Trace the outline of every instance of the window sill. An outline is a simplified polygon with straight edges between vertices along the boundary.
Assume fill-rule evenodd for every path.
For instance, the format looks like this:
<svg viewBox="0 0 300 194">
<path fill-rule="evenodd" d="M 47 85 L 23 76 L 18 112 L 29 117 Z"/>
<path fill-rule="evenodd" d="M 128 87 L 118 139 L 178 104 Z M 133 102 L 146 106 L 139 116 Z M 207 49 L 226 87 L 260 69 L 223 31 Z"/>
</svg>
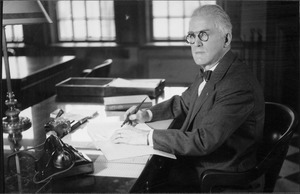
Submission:
<svg viewBox="0 0 300 194">
<path fill-rule="evenodd" d="M 70 48 L 74 48 L 74 47 L 78 48 L 83 47 L 81 48 L 90 47 L 113 47 L 120 46 L 116 43 L 112 42 L 70 42 L 66 43 L 57 43 L 51 44 L 51 47 L 59 47 Z"/>
<path fill-rule="evenodd" d="M 23 43 L 7 43 L 7 47 L 10 48 L 24 48 L 25 46 L 26 45 L 22 42 Z"/>
</svg>

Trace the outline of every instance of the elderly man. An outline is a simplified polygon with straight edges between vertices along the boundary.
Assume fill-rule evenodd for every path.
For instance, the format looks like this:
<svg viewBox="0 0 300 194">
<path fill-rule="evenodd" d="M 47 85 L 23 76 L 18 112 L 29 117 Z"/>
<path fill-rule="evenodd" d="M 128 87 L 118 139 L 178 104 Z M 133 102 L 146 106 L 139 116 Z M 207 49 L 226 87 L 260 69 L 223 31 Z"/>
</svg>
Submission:
<svg viewBox="0 0 300 194">
<path fill-rule="evenodd" d="M 158 120 L 184 118 L 180 129 L 152 130 L 150 133 L 128 126 L 115 132 L 112 138 L 113 143 L 141 144 L 147 144 L 155 149 L 175 154 L 178 158 L 175 175 L 171 178 L 174 184 L 189 185 L 196 185 L 204 169 L 218 169 L 238 172 L 249 169 L 256 164 L 256 150 L 263 133 L 264 119 L 264 99 L 261 87 L 248 66 L 241 62 L 231 51 L 232 27 L 229 17 L 221 7 L 216 5 L 206 5 L 196 9 L 192 15 L 186 40 L 191 46 L 191 50 L 195 63 L 200 67 L 200 71 L 193 84 L 179 96 L 174 96 L 169 100 L 156 105 L 147 110 L 140 110 L 135 114 L 131 114 L 133 107 L 126 112 L 133 123 L 157 121 Z"/>
</svg>

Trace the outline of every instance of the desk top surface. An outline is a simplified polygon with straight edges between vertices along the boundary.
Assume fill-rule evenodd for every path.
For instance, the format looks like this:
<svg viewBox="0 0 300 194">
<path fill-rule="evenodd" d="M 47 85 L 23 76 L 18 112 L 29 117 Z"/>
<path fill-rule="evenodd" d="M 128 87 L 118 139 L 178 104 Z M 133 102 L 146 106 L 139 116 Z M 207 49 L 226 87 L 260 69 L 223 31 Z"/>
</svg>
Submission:
<svg viewBox="0 0 300 194">
<path fill-rule="evenodd" d="M 113 193 L 120 192 L 122 193 L 129 192 L 137 179 L 136 177 L 97 176 L 85 175 L 68 178 L 62 182 L 58 180 L 54 180 L 47 184 L 34 184 L 32 181 L 32 176 L 34 176 L 34 161 L 27 158 L 23 159 L 21 155 L 20 160 L 21 172 L 27 175 L 18 179 L 17 175 L 8 171 L 5 174 L 6 185 L 5 190 L 7 192 L 37 192 L 40 188 L 42 192 L 57 192 L 61 193 L 68 192 L 86 193 L 99 192 L 106 192 Z M 12 153 L 11 148 L 19 145 L 23 149 L 31 148 L 41 144 L 46 140 L 46 133 L 44 129 L 44 125 L 50 118 L 50 114 L 57 109 L 60 108 L 67 112 L 86 110 L 96 110 L 99 114 L 100 117 L 104 119 L 111 116 L 115 117 L 118 116 L 123 116 L 124 112 L 112 111 L 111 112 L 105 111 L 105 108 L 103 104 L 95 103 L 57 102 L 55 96 L 54 96 L 44 101 L 26 109 L 20 113 L 20 117 L 28 117 L 32 123 L 32 127 L 22 133 L 22 137 L 18 143 L 14 144 L 7 139 L 8 135 L 4 133 L 4 152 L 5 162 L 4 160 L 5 170 L 8 166 L 7 156 Z M 186 88 L 180 87 L 166 87 L 164 95 L 158 99 L 158 102 L 165 100 L 176 94 L 180 94 Z M 29 151 L 29 153 L 39 159 L 42 151 L 34 150 Z M 99 159 L 99 155 L 95 154 L 87 154 L 94 162 Z M 16 165 L 15 159 L 13 159 L 9 162 L 9 166 L 13 169 Z M 23 184 L 17 184 L 21 182 Z"/>
<path fill-rule="evenodd" d="M 111 193 L 120 192 L 128 192 L 134 183 L 135 178 L 113 177 L 85 175 L 72 176 L 71 178 L 63 178 L 63 182 L 59 179 L 51 181 L 48 184 L 44 183 L 36 184 L 32 181 L 35 174 L 34 160 L 28 155 L 35 157 L 35 159 L 41 158 L 44 146 L 38 147 L 40 148 L 24 152 L 29 154 L 23 154 L 23 151 L 19 156 L 19 164 L 22 176 L 17 176 L 16 163 L 17 158 L 13 157 L 9 160 L 7 160 L 8 156 L 12 153 L 11 148 L 21 147 L 21 149 L 26 149 L 40 145 L 44 143 L 46 139 L 46 133 L 43 125 L 50 120 L 50 113 L 59 108 L 63 109 L 66 112 L 85 110 L 96 110 L 103 119 L 113 115 L 123 115 L 124 113 L 119 112 L 106 115 L 103 104 L 87 103 L 64 103 L 56 102 L 54 95 L 52 97 L 44 101 L 26 109 L 20 113 L 20 117 L 28 117 L 31 121 L 32 127 L 25 131 L 23 131 L 21 137 L 16 137 L 18 143 L 9 142 L 8 134 L 4 134 L 4 153 L 5 159 L 4 164 L 7 171 L 5 174 L 6 183 L 5 192 L 25 192 L 34 193 L 40 190 L 47 193 L 52 192 L 64 193 L 67 192 L 87 193 L 98 192 L 107 192 Z M 97 161 L 99 157 L 96 149 L 95 152 L 87 155 L 93 162 Z"/>
<path fill-rule="evenodd" d="M 74 56 L 10 56 L 9 59 L 9 63 L 10 69 L 11 79 L 22 79 L 26 77 L 44 70 L 69 61 L 75 58 Z M 5 79 L 6 75 L 4 63 L 4 59 L 2 57 L 2 78 Z"/>
</svg>

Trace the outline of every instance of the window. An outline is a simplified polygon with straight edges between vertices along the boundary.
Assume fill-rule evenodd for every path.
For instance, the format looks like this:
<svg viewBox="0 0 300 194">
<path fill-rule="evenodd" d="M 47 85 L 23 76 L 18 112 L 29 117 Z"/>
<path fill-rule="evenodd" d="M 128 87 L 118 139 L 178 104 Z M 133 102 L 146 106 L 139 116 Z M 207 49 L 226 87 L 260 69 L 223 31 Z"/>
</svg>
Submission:
<svg viewBox="0 0 300 194">
<path fill-rule="evenodd" d="M 114 17 L 114 4 L 112 0 L 103 0 L 99 1 L 91 0 L 67 0 L 63 1 L 57 1 L 57 13 L 58 35 L 58 40 L 61 41 L 115 41 L 116 37 Z"/>
<path fill-rule="evenodd" d="M 12 42 L 16 43 L 23 42 L 24 38 L 23 33 L 23 26 L 21 25 L 6 25 L 5 27 L 6 41 L 8 42 Z"/>
<path fill-rule="evenodd" d="M 216 1 L 211 0 L 209 1 L 192 0 L 188 1 L 182 0 L 163 0 L 165 1 L 157 0 L 152 0 L 152 41 L 183 41 L 188 31 L 188 26 L 191 15 L 195 8 L 199 7 L 200 5 L 209 4 L 216 4 Z"/>
</svg>

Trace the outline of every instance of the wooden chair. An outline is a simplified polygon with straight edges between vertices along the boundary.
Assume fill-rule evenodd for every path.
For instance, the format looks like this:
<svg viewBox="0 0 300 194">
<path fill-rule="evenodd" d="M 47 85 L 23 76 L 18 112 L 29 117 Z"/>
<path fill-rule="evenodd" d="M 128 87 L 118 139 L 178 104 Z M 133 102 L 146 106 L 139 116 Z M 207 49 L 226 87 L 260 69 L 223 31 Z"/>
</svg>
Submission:
<svg viewBox="0 0 300 194">
<path fill-rule="evenodd" d="M 112 59 L 108 59 L 106 60 L 100 64 L 91 69 L 87 69 L 83 70 L 81 77 L 108 77 L 109 75 L 110 69 L 113 62 L 113 60 Z"/>
<path fill-rule="evenodd" d="M 290 108 L 282 104 L 270 102 L 265 102 L 265 125 L 264 129 L 263 142 L 257 154 L 258 160 L 257 164 L 254 168 L 244 172 L 229 172 L 210 169 L 203 172 L 201 179 L 201 192 L 212 192 L 217 191 L 218 187 L 233 188 L 240 188 L 247 185 L 253 181 L 264 175 L 265 177 L 265 181 L 264 192 L 273 192 L 279 173 L 288 150 L 290 141 L 297 127 L 297 121 L 296 113 Z"/>
</svg>

